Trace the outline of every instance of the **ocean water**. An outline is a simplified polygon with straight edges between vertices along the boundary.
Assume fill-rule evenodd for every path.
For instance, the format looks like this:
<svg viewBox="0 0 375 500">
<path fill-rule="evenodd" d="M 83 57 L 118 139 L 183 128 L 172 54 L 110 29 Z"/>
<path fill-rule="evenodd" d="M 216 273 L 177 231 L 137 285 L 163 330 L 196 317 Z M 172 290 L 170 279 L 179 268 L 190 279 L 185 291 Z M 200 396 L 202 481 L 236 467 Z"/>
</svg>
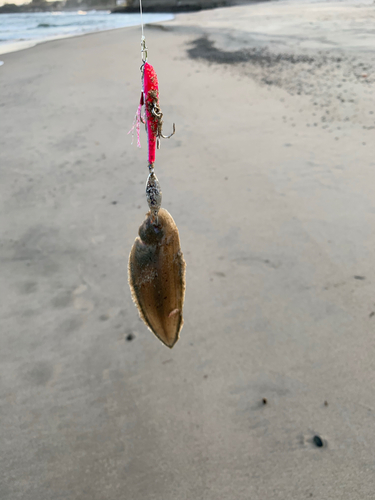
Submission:
<svg viewBox="0 0 375 500">
<path fill-rule="evenodd" d="M 140 24 L 140 14 L 110 14 L 110 11 L 92 11 L 60 12 L 26 13 L 12 14 L 0 14 L 0 54 L 30 47 L 43 41 L 72 36 L 93 32 L 138 25 Z M 164 13 L 156 14 L 143 14 L 143 24 L 153 22 L 169 20 L 173 19 L 173 15 Z"/>
</svg>

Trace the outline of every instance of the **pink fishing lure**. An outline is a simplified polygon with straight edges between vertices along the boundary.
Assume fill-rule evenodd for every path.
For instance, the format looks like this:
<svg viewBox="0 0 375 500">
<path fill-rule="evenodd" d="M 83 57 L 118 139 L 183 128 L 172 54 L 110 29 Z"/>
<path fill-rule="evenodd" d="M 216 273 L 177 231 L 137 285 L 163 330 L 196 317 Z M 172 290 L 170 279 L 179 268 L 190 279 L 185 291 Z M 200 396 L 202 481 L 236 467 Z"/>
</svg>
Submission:
<svg viewBox="0 0 375 500">
<path fill-rule="evenodd" d="M 160 125 L 162 115 L 159 104 L 159 89 L 157 76 L 153 66 L 146 62 L 144 66 L 143 87 L 143 93 L 141 97 L 144 101 L 147 120 L 148 146 L 148 158 L 149 164 L 153 164 L 155 161 L 157 136 L 161 134 Z"/>
<path fill-rule="evenodd" d="M 156 148 L 160 147 L 159 142 L 161 138 L 170 138 L 175 132 L 175 126 L 173 123 L 173 132 L 168 136 L 164 136 L 162 132 L 163 120 L 163 114 L 160 108 L 159 99 L 159 88 L 157 76 L 153 66 L 145 62 L 142 68 L 142 90 L 140 102 L 132 128 L 129 132 L 130 133 L 136 129 L 137 133 L 137 144 L 140 148 L 140 123 L 146 123 L 146 127 L 148 138 L 148 157 L 149 167 L 154 165 L 156 154 Z M 145 115 L 142 117 L 142 110 L 143 104 L 145 107 Z"/>
</svg>

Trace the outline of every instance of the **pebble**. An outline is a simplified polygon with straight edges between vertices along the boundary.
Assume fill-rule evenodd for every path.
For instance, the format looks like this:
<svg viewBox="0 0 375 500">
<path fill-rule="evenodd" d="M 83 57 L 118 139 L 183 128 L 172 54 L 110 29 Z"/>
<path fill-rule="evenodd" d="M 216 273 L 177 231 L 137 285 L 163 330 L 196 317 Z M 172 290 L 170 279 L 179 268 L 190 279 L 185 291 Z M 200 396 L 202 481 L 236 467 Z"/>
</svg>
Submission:
<svg viewBox="0 0 375 500">
<path fill-rule="evenodd" d="M 319 435 L 315 435 L 312 440 L 315 445 L 315 446 L 319 447 L 323 447 L 324 445 L 324 443 L 322 439 Z"/>
</svg>

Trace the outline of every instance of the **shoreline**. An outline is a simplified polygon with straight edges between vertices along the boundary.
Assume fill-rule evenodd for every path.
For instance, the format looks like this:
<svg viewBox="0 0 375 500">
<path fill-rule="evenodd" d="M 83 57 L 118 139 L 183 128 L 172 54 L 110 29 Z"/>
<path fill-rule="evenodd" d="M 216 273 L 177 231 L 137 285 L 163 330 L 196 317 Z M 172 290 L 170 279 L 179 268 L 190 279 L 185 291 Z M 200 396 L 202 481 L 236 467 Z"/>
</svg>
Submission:
<svg viewBox="0 0 375 500">
<path fill-rule="evenodd" d="M 140 26 L 140 22 L 126 26 L 114 27 L 104 29 L 100 29 L 92 31 L 86 31 L 88 32 L 53 36 L 36 40 L 20 41 L 12 42 L 4 44 L 0 44 L 0 55 L 16 52 L 28 49 L 44 43 L 71 38 L 111 31 L 113 30 L 130 28 Z M 171 18 L 167 18 L 156 21 L 153 21 L 146 23 L 151 25 L 160 23 L 173 21 L 175 18 L 175 14 L 171 13 L 151 13 L 154 14 L 167 15 Z"/>
</svg>

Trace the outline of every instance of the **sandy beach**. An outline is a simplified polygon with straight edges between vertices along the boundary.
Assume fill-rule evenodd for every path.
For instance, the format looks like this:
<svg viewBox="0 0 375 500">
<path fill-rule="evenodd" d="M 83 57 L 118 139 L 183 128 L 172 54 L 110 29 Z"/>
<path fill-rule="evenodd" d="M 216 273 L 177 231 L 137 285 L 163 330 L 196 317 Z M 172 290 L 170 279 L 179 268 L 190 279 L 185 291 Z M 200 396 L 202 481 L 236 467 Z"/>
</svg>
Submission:
<svg viewBox="0 0 375 500">
<path fill-rule="evenodd" d="M 163 192 L 163 204 L 177 223 L 187 267 L 185 322 L 178 344 L 170 351 L 149 332 L 139 318 L 127 282 L 127 258 L 147 209 L 144 188 L 147 175 L 146 137 L 143 132 L 141 150 L 131 143 L 130 130 L 140 97 L 140 28 L 128 28 L 44 43 L 27 50 L 1 55 L 0 75 L 1 259 L 0 412 L 0 500 L 350 500 L 369 500 L 375 497 L 375 285 L 375 153 L 375 45 L 373 33 L 375 6 L 365 2 L 286 3 L 272 2 L 179 15 L 172 21 L 144 27 L 150 59 L 158 74 L 166 134 L 176 122 L 176 134 L 157 151 L 156 170 Z"/>
</svg>

